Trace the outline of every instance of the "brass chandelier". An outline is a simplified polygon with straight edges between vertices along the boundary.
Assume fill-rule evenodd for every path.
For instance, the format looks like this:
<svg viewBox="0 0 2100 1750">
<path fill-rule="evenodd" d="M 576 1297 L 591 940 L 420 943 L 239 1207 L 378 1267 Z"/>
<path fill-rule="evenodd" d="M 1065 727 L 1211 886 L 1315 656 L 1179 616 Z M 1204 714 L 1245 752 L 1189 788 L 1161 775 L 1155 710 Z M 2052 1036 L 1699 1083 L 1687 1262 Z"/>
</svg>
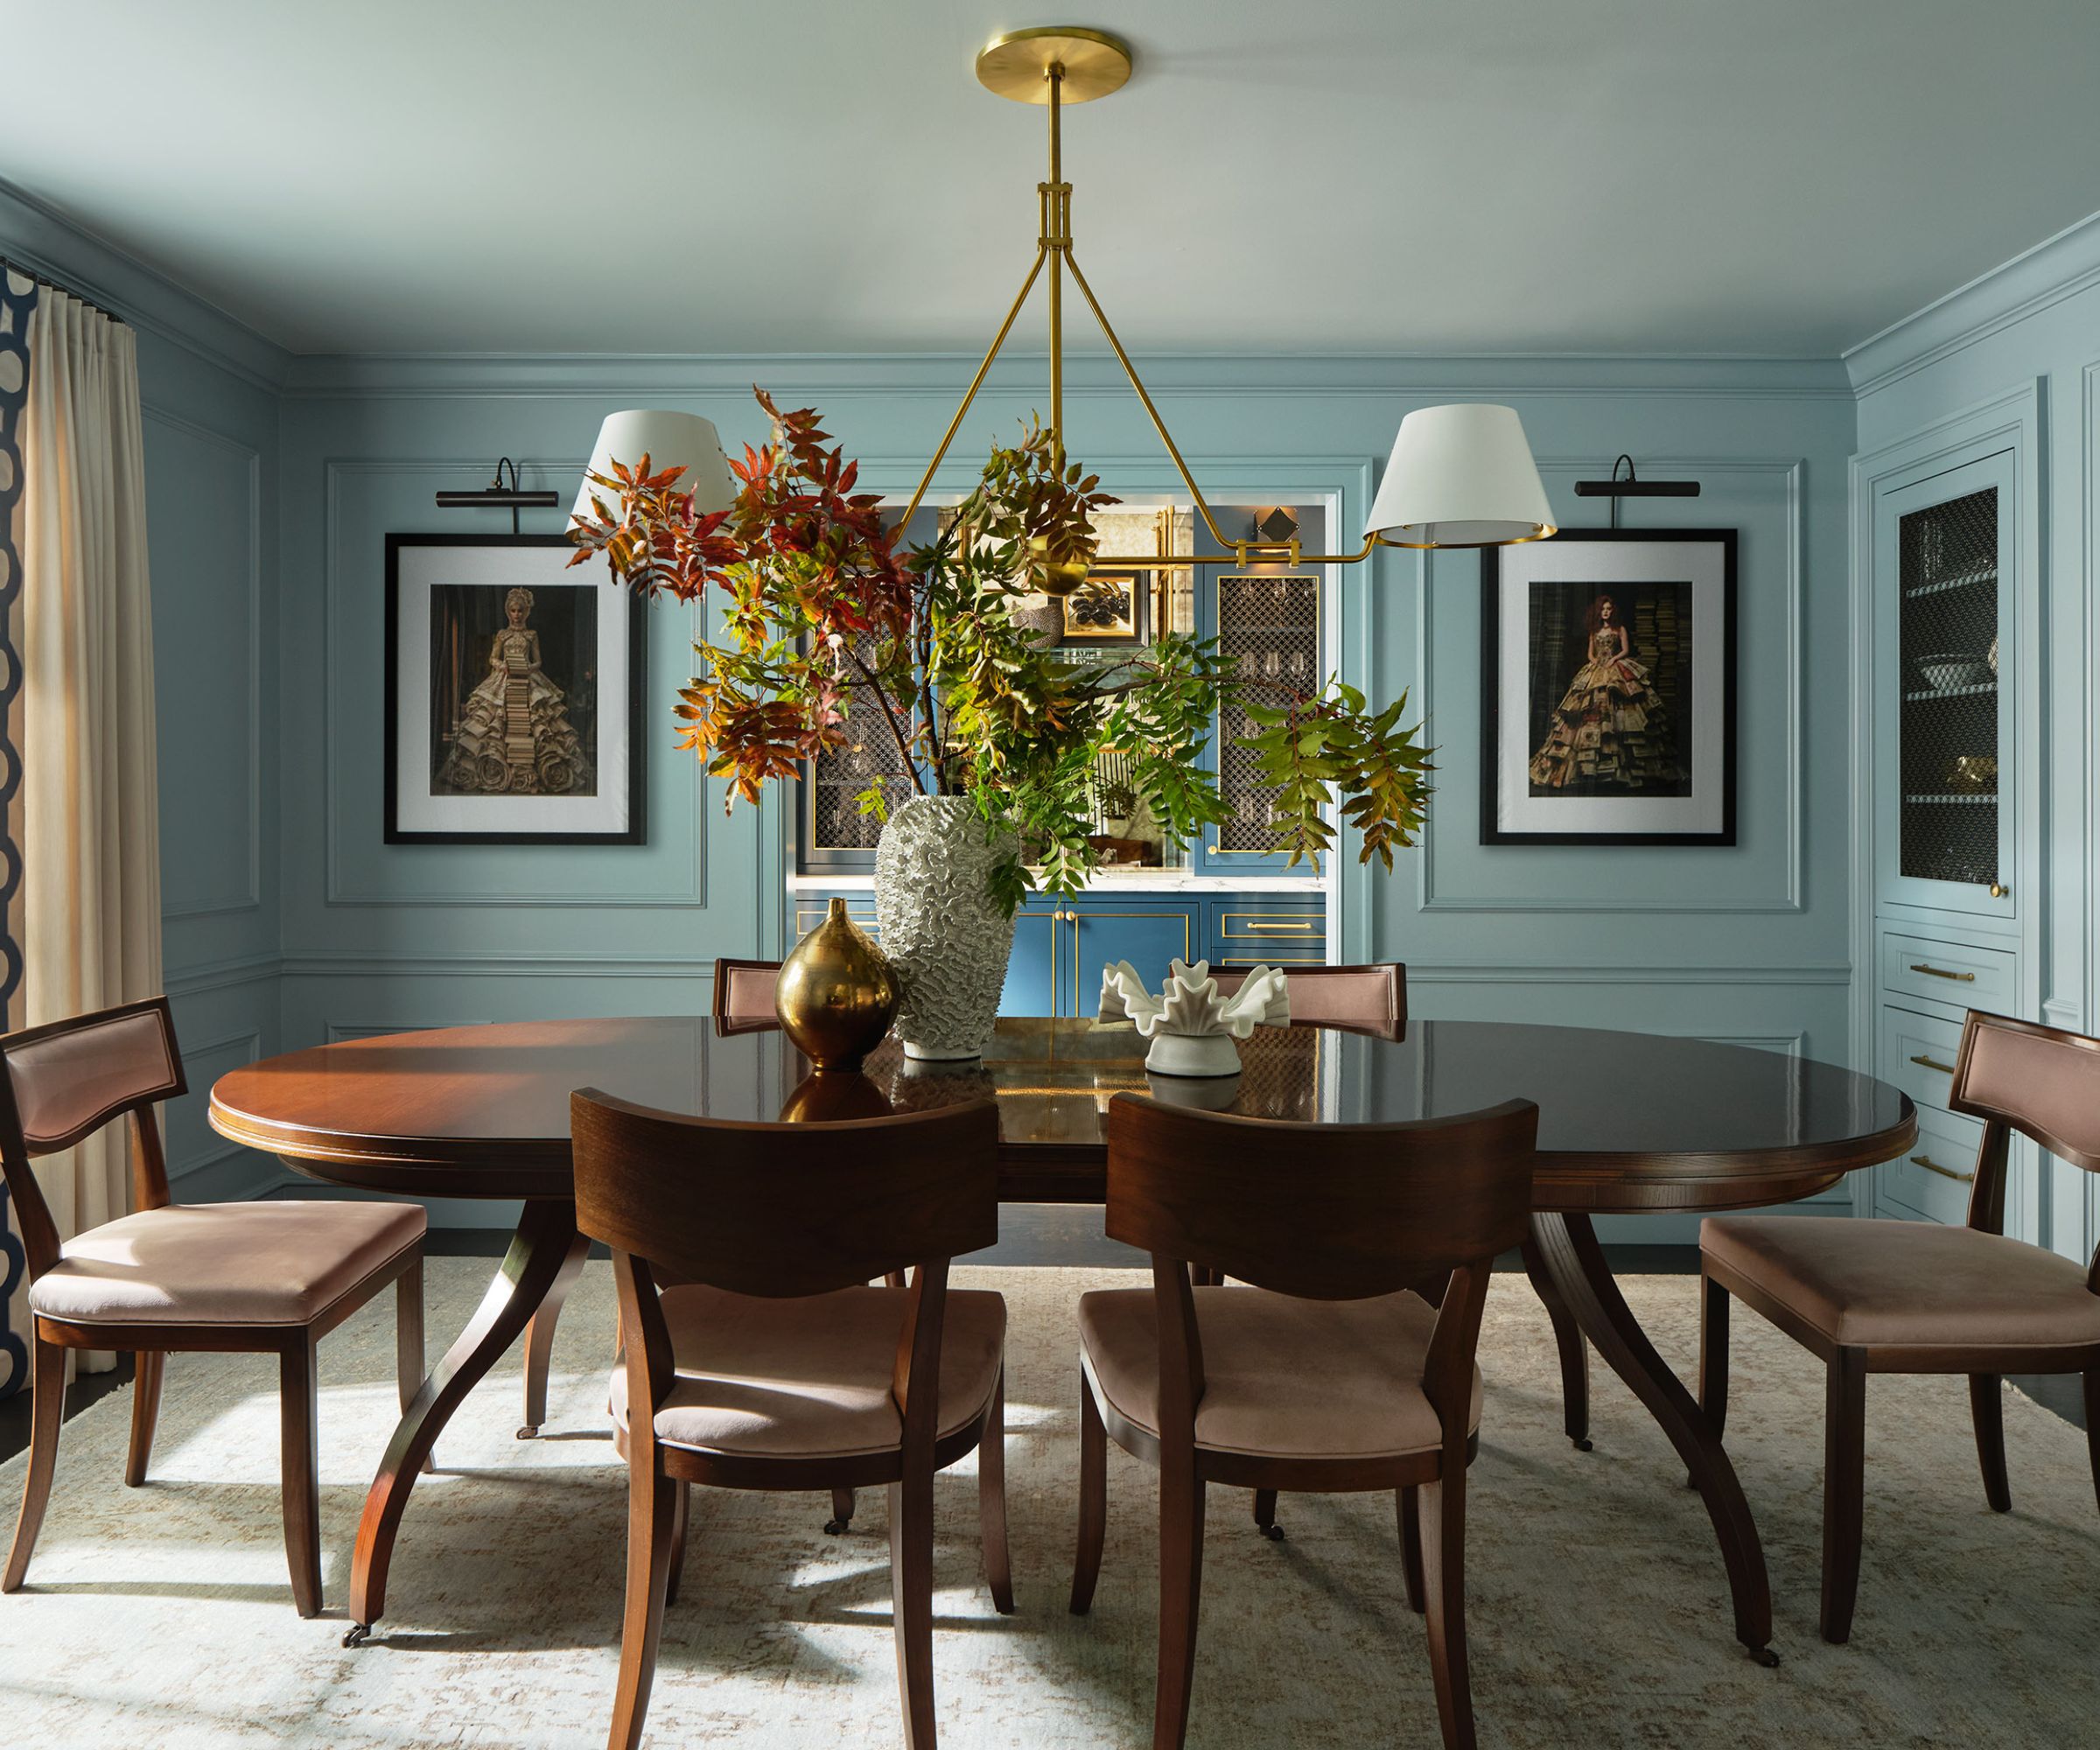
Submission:
<svg viewBox="0 0 2100 1750">
<path fill-rule="evenodd" d="M 1061 458 L 1063 424 L 1063 282 L 1068 274 L 1092 313 L 1169 455 L 1217 551 L 1175 556 L 1174 564 L 1358 564 L 1381 546 L 1412 549 L 1502 545 L 1544 538 L 1557 530 L 1517 414 L 1510 408 L 1469 402 L 1418 409 L 1404 419 L 1357 550 L 1305 555 L 1295 539 L 1281 542 L 1230 539 L 1224 533 L 1074 255 L 1070 184 L 1062 178 L 1060 130 L 1063 108 L 1107 96 L 1121 88 L 1132 74 L 1132 50 L 1120 37 L 1090 28 L 1061 25 L 1017 30 L 996 37 L 976 56 L 976 76 L 988 90 L 1012 101 L 1045 106 L 1048 111 L 1048 179 L 1038 184 L 1040 214 L 1037 248 L 1025 279 L 910 500 L 903 522 L 915 514 L 1036 284 L 1047 268 L 1049 430 Z M 1075 588 L 1093 565 L 1156 570 L 1161 556 L 1046 556 L 1053 593 Z"/>
</svg>

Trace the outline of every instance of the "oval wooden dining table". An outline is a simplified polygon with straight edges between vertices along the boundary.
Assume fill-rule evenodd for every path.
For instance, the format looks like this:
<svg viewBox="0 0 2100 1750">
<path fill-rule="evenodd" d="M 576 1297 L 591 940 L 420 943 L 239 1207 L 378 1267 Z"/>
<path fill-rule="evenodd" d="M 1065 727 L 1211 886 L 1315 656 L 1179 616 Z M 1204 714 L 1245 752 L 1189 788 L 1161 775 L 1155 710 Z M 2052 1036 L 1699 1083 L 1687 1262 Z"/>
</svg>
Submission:
<svg viewBox="0 0 2100 1750">
<path fill-rule="evenodd" d="M 221 1077 L 212 1090 L 211 1123 L 229 1139 L 276 1154 L 302 1173 L 335 1185 L 399 1195 L 523 1200 L 510 1248 L 479 1310 L 403 1413 L 367 1498 L 353 1563 L 348 1646 L 382 1616 L 390 1553 L 416 1479 L 456 1405 L 522 1334 L 527 1335 L 527 1437 L 544 1420 L 547 1355 L 561 1302 L 586 1255 L 575 1223 L 569 1129 L 570 1090 L 587 1086 L 676 1112 L 763 1122 L 856 1117 L 991 1096 L 1000 1111 L 1000 1195 L 1009 1201 L 1101 1202 L 1104 1193 L 1106 1105 L 1117 1091 L 1144 1092 L 1258 1118 L 1384 1124 L 1462 1113 L 1522 1096 L 1541 1109 L 1532 1236 L 1523 1262 L 1552 1321 L 1561 1362 L 1567 1436 L 1588 1451 L 1587 1352 L 1592 1344 L 1666 1431 L 1704 1499 L 1725 1561 L 1737 1637 L 1760 1662 L 1773 1663 L 1769 1586 L 1754 1520 L 1720 1438 L 1642 1331 L 1617 1286 L 1592 1222 L 1601 1214 L 1716 1211 L 1795 1201 L 1903 1152 L 1915 1138 L 1915 1112 L 1903 1093 L 1871 1077 L 1797 1057 L 1690 1039 L 1557 1026 L 1418 1019 L 1390 1035 L 1308 1026 L 1259 1030 L 1242 1046 L 1242 1074 L 1225 1082 L 1147 1077 L 1135 1032 L 1079 1019 L 1003 1019 L 984 1059 L 962 1064 L 912 1064 L 887 1040 L 858 1073 L 816 1074 L 775 1026 L 695 1018 L 635 1018 L 494 1025 L 359 1039 L 265 1060 Z"/>
</svg>

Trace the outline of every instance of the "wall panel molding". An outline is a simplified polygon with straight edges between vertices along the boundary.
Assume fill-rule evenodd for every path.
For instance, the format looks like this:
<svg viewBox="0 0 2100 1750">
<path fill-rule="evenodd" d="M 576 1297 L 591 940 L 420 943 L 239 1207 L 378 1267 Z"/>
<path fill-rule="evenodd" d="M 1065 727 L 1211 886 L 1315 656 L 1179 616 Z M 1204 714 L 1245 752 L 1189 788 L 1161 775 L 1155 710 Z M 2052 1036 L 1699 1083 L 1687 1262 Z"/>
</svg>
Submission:
<svg viewBox="0 0 2100 1750">
<path fill-rule="evenodd" d="M 682 861 L 690 878 L 683 886 L 658 892 L 618 893 L 594 888 L 530 892 L 393 888 L 382 892 L 354 887 L 342 866 L 343 810 L 338 788 L 340 738 L 336 718 L 341 682 L 334 669 L 343 642 L 340 630 L 345 586 L 340 546 L 345 535 L 340 495 L 346 479 L 393 475 L 455 481 L 486 466 L 486 461 L 470 458 L 376 457 L 325 460 L 323 527 L 324 651 L 323 659 L 324 904 L 332 907 L 606 908 L 702 909 L 706 906 L 700 821 L 706 800 L 699 796 L 687 816 Z M 522 473 L 579 470 L 572 459 L 528 457 L 518 460 Z M 375 617 L 384 583 L 383 565 L 375 557 L 369 604 Z M 651 848 L 663 848 L 655 836 L 666 824 L 663 809 L 650 809 Z M 381 835 L 382 822 L 374 817 L 369 827 L 374 843 Z M 370 676 L 374 697 L 378 696 L 381 676 Z M 433 508 L 428 527 L 441 527 Z"/>
<path fill-rule="evenodd" d="M 196 1112 L 204 1111 L 210 1087 L 219 1074 L 256 1061 L 262 1055 L 261 1030 L 249 1028 L 180 1047 L 190 1092 L 178 1106 L 190 1106 Z M 169 1137 L 168 1177 L 172 1185 L 226 1160 L 255 1152 L 242 1144 L 227 1141 L 210 1130 L 206 1121 L 203 1148 L 183 1155 L 175 1149 L 176 1137 Z M 214 1057 L 229 1060 L 206 1074 L 199 1068 Z M 184 1112 L 184 1130 L 187 1130 L 189 1113 Z"/>
<path fill-rule="evenodd" d="M 75 225 L 37 196 L 0 178 L 0 230 L 8 237 L 7 252 L 19 264 L 46 274 L 122 315 L 133 326 L 153 333 L 252 387 L 279 393 L 293 359 L 290 352 L 132 255 Z"/>
<path fill-rule="evenodd" d="M 1857 397 L 1862 398 L 1900 379 L 1938 363 L 2100 284 L 2100 213 L 2077 222 L 1848 349 L 1842 356 Z"/>
<path fill-rule="evenodd" d="M 344 950 L 303 950 L 286 956 L 281 962 L 286 978 L 519 977 L 556 979 L 619 977 L 712 979 L 714 959 L 643 955 L 598 956 L 523 952 L 516 954 L 441 954 Z"/>
<path fill-rule="evenodd" d="M 1806 769 L 1803 620 L 1806 556 L 1803 506 L 1805 462 L 1797 458 L 1659 456 L 1642 459 L 1656 476 L 1738 474 L 1781 482 L 1785 498 L 1785 710 L 1784 884 L 1782 891 L 1760 897 L 1700 896 L 1678 892 L 1658 896 L 1560 897 L 1552 894 L 1474 896 L 1436 891 L 1434 822 L 1417 858 L 1417 912 L 1592 914 L 1621 913 L 1740 915 L 1803 913 L 1806 909 Z M 1418 686 L 1424 716 L 1431 716 L 1434 680 L 1434 553 L 1418 596 Z M 1590 459 L 1539 458 L 1541 476 L 1572 480 L 1596 474 L 1599 463 Z M 1739 571 L 1737 705 L 1752 683 L 1741 658 L 1742 630 L 1751 584 Z M 1744 766 L 1752 754 L 1739 730 L 1738 794 L 1746 788 Z M 1476 623 L 1480 611 L 1476 594 L 1465 601 Z M 1684 526 L 1703 526 L 1696 512 L 1686 511 Z M 1469 795 L 1457 804 L 1469 812 L 1477 806 Z M 1461 829 L 1475 832 L 1477 846 L 1477 822 L 1468 822 Z M 1460 733 L 1477 733 L 1477 724 L 1467 724 Z M 1522 847 L 1496 847 L 1521 856 Z"/>
<path fill-rule="evenodd" d="M 186 438 L 222 450 L 244 461 L 247 479 L 247 535 L 246 597 L 248 670 L 252 679 L 248 703 L 246 780 L 247 858 L 245 887 L 238 892 L 163 907 L 163 921 L 255 912 L 262 906 L 262 696 L 267 676 L 262 640 L 262 455 L 256 447 L 232 436 L 150 403 L 142 402 L 142 417 Z"/>
<path fill-rule="evenodd" d="M 1715 986 L 1722 989 L 1751 984 L 1774 986 L 1848 986 L 1853 973 L 1848 963 L 1644 966 L 1618 964 L 1424 963 L 1410 961 L 1405 973 L 1410 985 L 1438 984 L 1588 984 L 1616 988 L 1669 985 Z"/>
<path fill-rule="evenodd" d="M 274 979 L 279 976 L 284 962 L 282 954 L 273 950 L 223 960 L 201 962 L 164 972 L 162 990 L 172 998 L 196 996 L 204 992 Z"/>
<path fill-rule="evenodd" d="M 753 381 L 787 396 L 820 393 L 830 401 L 916 395 L 959 400 L 983 358 L 979 352 L 764 354 L 456 354 L 306 355 L 290 360 L 284 394 L 290 400 L 570 398 L 600 401 L 638 394 L 677 397 L 726 396 L 748 405 Z M 1838 360 L 1612 354 L 1209 354 L 1147 352 L 1138 361 L 1154 396 L 1249 397 L 1266 396 L 1368 396 L 1429 400 L 1499 396 L 1690 396 L 1851 401 L 1854 390 Z M 1106 352 L 1067 354 L 1065 391 L 1068 399 L 1131 394 L 1116 361 Z M 984 387 L 990 395 L 1041 394 L 1047 371 L 1046 354 L 1009 350 L 995 364 Z"/>
</svg>

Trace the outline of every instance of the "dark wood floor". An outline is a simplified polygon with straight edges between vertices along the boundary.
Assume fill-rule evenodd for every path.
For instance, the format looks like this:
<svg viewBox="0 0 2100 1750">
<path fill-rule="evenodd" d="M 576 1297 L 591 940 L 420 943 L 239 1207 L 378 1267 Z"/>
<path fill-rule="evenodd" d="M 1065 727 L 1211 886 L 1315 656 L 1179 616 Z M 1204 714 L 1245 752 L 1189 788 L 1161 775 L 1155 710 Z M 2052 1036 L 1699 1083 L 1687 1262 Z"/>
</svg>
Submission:
<svg viewBox="0 0 2100 1750">
<path fill-rule="evenodd" d="M 998 1245 L 969 1257 L 968 1264 L 1015 1267 L 1140 1267 L 1143 1255 L 1102 1235 L 1101 1209 L 1093 1206 L 1015 1205 L 1002 1210 L 1002 1236 Z M 1697 1247 L 1686 1246 L 1606 1246 L 1606 1251 L 1614 1269 L 1628 1274 L 1696 1274 L 1699 1266 Z M 430 1255 L 500 1257 L 509 1236 L 500 1229 L 435 1229 L 427 1236 L 426 1250 Z M 2013 1383 L 2036 1402 L 2082 1428 L 2085 1422 L 2079 1379 L 2068 1376 L 2014 1379 Z M 25 1390 L 0 1404 L 0 1462 L 24 1449 L 30 1429 L 29 1394 Z M 131 1380 L 131 1363 L 126 1356 L 115 1372 L 83 1376 L 69 1390 L 66 1413 L 69 1418 Z M 1498 1266 L 1506 1270 L 1520 1268 L 1514 1254 Z"/>
</svg>

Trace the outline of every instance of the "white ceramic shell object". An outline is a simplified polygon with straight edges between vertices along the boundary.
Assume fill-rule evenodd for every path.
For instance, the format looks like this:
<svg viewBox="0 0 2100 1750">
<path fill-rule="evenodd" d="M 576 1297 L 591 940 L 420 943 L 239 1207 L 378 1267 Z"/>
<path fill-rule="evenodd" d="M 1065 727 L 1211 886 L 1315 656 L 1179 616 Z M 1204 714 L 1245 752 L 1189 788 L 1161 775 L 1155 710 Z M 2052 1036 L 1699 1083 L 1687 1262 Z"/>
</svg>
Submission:
<svg viewBox="0 0 2100 1750">
<path fill-rule="evenodd" d="M 1222 995 L 1205 960 L 1191 965 L 1174 959 L 1158 998 L 1150 995 L 1134 968 L 1126 961 L 1104 968 L 1098 1018 L 1104 1021 L 1127 1017 L 1151 1046 L 1145 1062 L 1148 1070 L 1159 1075 L 1225 1076 L 1239 1074 L 1241 1065 L 1235 1040 L 1247 1038 L 1256 1026 L 1285 1026 L 1289 1021 L 1289 1002 L 1285 976 L 1280 970 L 1257 966 L 1230 997 Z"/>
</svg>

